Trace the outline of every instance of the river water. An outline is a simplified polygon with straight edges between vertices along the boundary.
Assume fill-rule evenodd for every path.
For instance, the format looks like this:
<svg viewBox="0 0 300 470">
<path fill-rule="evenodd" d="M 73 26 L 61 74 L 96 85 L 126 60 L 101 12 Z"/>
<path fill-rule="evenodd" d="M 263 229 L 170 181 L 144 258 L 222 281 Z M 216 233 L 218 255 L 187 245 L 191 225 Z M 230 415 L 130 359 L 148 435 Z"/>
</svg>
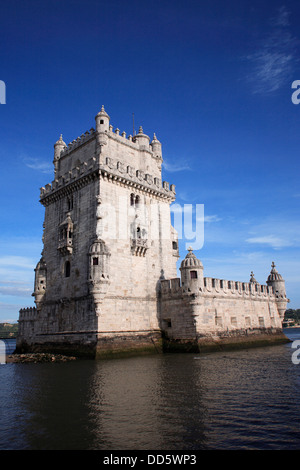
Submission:
<svg viewBox="0 0 300 470">
<path fill-rule="evenodd" d="M 293 348 L 293 342 L 284 345 L 206 354 L 169 354 L 100 361 L 82 360 L 60 363 L 16 364 L 9 363 L 0 365 L 0 450 L 28 450 L 157 450 L 254 449 L 300 449 L 300 366 L 292 361 L 297 349 Z M 292 341 L 300 339 L 300 329 L 286 329 L 285 333 Z"/>
</svg>

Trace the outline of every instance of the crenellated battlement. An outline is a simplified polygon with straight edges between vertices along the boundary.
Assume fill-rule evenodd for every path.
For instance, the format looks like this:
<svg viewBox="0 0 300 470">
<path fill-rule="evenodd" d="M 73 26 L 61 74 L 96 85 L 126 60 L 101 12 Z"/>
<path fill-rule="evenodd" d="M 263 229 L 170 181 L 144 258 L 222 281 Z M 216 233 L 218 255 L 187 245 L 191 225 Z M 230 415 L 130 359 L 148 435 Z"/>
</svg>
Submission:
<svg viewBox="0 0 300 470">
<path fill-rule="evenodd" d="M 28 308 L 24 308 L 19 311 L 19 322 L 21 321 L 36 320 L 38 311 L 37 311 L 36 307 L 26 307 Z"/>
<path fill-rule="evenodd" d="M 85 178 L 96 172 L 102 173 L 105 177 L 109 177 L 115 180 L 118 179 L 133 185 L 138 185 L 145 188 L 147 191 L 150 190 L 156 191 L 175 200 L 175 185 L 165 181 L 162 182 L 161 179 L 143 171 L 135 168 L 129 165 L 126 165 L 121 161 L 109 157 L 105 158 L 105 162 L 99 165 L 98 161 L 95 157 L 91 157 L 87 162 L 83 162 L 45 186 L 40 188 L 40 197 L 42 204 L 46 197 L 53 194 L 63 188 L 65 193 L 66 187 L 72 183 L 74 183 L 74 188 L 69 188 L 70 190 L 77 189 L 80 180 L 82 185 L 87 179 Z"/>
<path fill-rule="evenodd" d="M 63 158 L 67 156 L 72 152 L 76 150 L 83 145 L 95 139 L 98 133 L 106 134 L 108 138 L 111 138 L 136 150 L 140 150 L 147 151 L 156 156 L 161 158 L 161 145 L 154 134 L 152 142 L 150 142 L 150 137 L 143 133 L 143 128 L 140 126 L 138 133 L 133 135 L 131 134 L 127 135 L 124 130 L 121 134 L 119 128 L 114 129 L 112 125 L 110 124 L 107 129 L 103 132 L 95 130 L 93 127 L 89 130 L 79 136 L 68 144 L 66 144 L 62 141 L 61 149 L 59 152 L 59 158 Z"/>
<path fill-rule="evenodd" d="M 112 125 L 110 125 L 109 130 L 107 134 L 109 138 L 111 138 L 136 150 L 144 150 L 153 153 L 153 145 L 150 141 L 150 138 L 143 133 L 142 128 L 140 128 L 140 133 L 135 135 L 130 134 L 127 136 L 124 130 L 121 134 L 119 128 L 116 128 L 114 131 Z M 143 136 L 143 142 L 139 142 L 139 136 Z"/>
<path fill-rule="evenodd" d="M 161 289 L 161 293 L 163 296 L 166 295 L 171 295 L 175 293 L 179 293 L 182 294 L 183 292 L 180 278 L 172 278 L 174 279 L 161 280 L 160 283 Z"/>
<path fill-rule="evenodd" d="M 109 121 L 109 117 L 103 107 L 96 117 L 96 128 L 92 128 L 79 136 L 67 145 L 63 140 L 61 136 L 54 146 L 54 169 L 55 179 L 40 189 L 40 201 L 45 205 L 54 200 L 74 191 L 88 183 L 92 177 L 102 175 L 114 181 L 120 181 L 159 195 L 175 201 L 175 185 L 161 180 L 161 165 L 162 161 L 161 144 L 154 133 L 152 142 L 140 126 L 138 134 L 126 136 L 125 130 L 120 134 L 119 127 L 114 130 Z M 126 149 L 118 144 L 127 145 Z M 113 159 L 106 155 L 114 155 Z"/>
<path fill-rule="evenodd" d="M 82 178 L 99 169 L 99 165 L 95 157 L 91 157 L 87 162 L 80 163 L 63 175 L 57 178 L 51 183 L 49 183 L 43 187 L 40 188 L 40 198 L 41 200 L 50 194 L 62 188 L 64 188 L 68 185 L 73 182 L 78 181 Z"/>
<path fill-rule="evenodd" d="M 266 296 L 274 297 L 273 290 L 272 288 L 266 285 L 262 285 L 257 283 L 247 282 L 234 281 L 208 277 L 204 277 L 204 283 L 203 292 L 223 293 L 249 296 L 249 295 L 257 297 Z"/>
<path fill-rule="evenodd" d="M 203 285 L 198 287 L 198 292 L 193 289 L 193 294 L 197 294 L 200 296 L 208 294 L 215 296 L 227 296 L 251 298 L 255 298 L 259 299 L 268 297 L 273 300 L 275 297 L 271 286 L 263 285 L 257 283 L 226 280 L 209 277 L 204 277 L 203 281 Z M 192 293 L 189 286 L 184 286 L 180 278 L 173 278 L 175 279 L 161 280 L 161 294 L 167 296 L 171 296 L 175 294 L 183 295 Z"/>
<path fill-rule="evenodd" d="M 64 157 L 69 154 L 73 151 L 77 149 L 84 144 L 91 141 L 95 136 L 95 130 L 96 129 L 92 128 L 88 131 L 87 131 L 79 136 L 63 148 L 63 149 L 60 154 L 60 158 Z"/>
<path fill-rule="evenodd" d="M 89 142 L 95 138 L 96 134 L 96 130 L 92 127 L 91 129 L 82 134 L 65 146 L 60 153 L 60 159 L 68 155 L 77 149 L 81 146 Z M 112 138 L 121 143 L 128 145 L 133 148 L 137 150 L 140 148 L 139 142 L 137 138 L 138 134 L 134 136 L 130 134 L 127 136 L 124 130 L 121 134 L 119 129 L 117 127 L 114 131 L 112 125 L 110 125 L 109 129 L 106 133 L 108 137 Z M 152 153 L 152 143 L 149 142 L 148 149 L 146 145 L 144 149 Z"/>
</svg>

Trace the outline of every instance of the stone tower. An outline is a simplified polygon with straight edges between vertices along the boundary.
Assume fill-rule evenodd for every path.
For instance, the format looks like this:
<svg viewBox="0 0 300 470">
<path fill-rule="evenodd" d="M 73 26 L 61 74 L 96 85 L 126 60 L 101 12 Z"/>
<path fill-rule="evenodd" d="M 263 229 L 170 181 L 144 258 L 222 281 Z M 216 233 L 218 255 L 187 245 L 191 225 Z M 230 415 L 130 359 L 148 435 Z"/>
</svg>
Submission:
<svg viewBox="0 0 300 470">
<path fill-rule="evenodd" d="M 274 261 L 272 262 L 271 269 L 270 273 L 267 279 L 267 285 L 272 287 L 275 297 L 279 313 L 282 320 L 283 320 L 287 302 L 286 291 L 285 286 L 285 282 L 281 275 L 276 269 Z"/>
<path fill-rule="evenodd" d="M 104 356 L 108 351 L 118 351 L 159 347 L 161 335 L 159 323 L 157 287 L 162 274 L 167 277 L 175 277 L 178 254 L 176 233 L 171 225 L 170 204 L 175 198 L 175 186 L 161 180 L 162 153 L 161 145 L 156 136 L 151 140 L 140 127 L 136 136 L 122 134 L 110 124 L 110 118 L 103 106 L 95 118 L 95 129 L 91 129 L 66 145 L 61 136 L 54 146 L 54 180 L 41 189 L 40 203 L 45 207 L 43 246 L 42 260 L 37 264 L 34 294 L 37 312 L 34 330 L 29 341 L 34 342 L 36 349 L 72 349 Z M 25 332 L 21 339 L 27 343 Z M 24 320 L 22 327 L 29 327 Z"/>
</svg>

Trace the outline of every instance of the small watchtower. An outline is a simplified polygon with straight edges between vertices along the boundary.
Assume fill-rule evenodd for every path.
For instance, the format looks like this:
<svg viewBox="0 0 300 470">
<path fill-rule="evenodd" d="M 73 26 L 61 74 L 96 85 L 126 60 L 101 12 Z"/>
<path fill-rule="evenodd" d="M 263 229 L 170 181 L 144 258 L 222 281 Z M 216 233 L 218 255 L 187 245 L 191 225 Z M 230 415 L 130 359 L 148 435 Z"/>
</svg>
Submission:
<svg viewBox="0 0 300 470">
<path fill-rule="evenodd" d="M 190 246 L 188 249 L 188 253 L 185 258 L 182 262 L 180 267 L 181 275 L 181 279 L 182 287 L 184 291 L 193 292 L 198 292 L 203 289 L 203 264 L 196 256 L 193 252 L 193 250 Z"/>
<path fill-rule="evenodd" d="M 286 296 L 285 282 L 281 275 L 276 271 L 274 260 L 271 266 L 271 271 L 267 279 L 267 285 L 272 287 L 275 296 L 278 309 L 281 318 L 283 321 L 285 310 L 286 310 L 286 306 L 289 301 Z"/>
</svg>

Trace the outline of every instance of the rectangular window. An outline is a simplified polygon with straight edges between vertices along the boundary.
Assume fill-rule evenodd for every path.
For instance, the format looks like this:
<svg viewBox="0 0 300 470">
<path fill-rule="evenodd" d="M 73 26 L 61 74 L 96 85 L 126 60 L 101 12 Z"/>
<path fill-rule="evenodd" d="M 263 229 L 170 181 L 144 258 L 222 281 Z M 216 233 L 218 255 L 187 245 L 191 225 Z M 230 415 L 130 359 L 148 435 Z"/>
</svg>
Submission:
<svg viewBox="0 0 300 470">
<path fill-rule="evenodd" d="M 197 279 L 197 271 L 190 271 L 190 279 Z"/>
<path fill-rule="evenodd" d="M 163 321 L 165 329 L 166 328 L 171 328 L 172 326 L 171 319 L 164 319 Z"/>
<path fill-rule="evenodd" d="M 65 266 L 65 277 L 70 277 L 71 266 L 69 261 L 66 261 Z"/>
</svg>

